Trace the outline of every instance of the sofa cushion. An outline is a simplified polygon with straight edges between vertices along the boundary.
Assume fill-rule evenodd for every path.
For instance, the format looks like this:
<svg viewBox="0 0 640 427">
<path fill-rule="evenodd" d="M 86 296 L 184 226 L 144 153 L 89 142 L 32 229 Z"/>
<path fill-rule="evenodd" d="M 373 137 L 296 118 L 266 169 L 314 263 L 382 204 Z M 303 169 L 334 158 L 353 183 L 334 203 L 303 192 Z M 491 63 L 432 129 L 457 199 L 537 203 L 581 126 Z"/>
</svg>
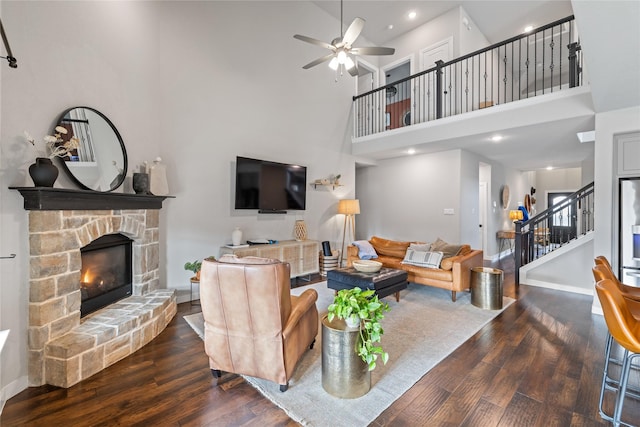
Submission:
<svg viewBox="0 0 640 427">
<path fill-rule="evenodd" d="M 377 254 L 381 255 L 385 255 L 397 257 L 402 259 L 405 255 L 406 251 L 410 244 L 410 242 L 396 241 L 373 236 L 370 240 L 370 242 L 374 248 Z"/>
<path fill-rule="evenodd" d="M 352 244 L 358 248 L 358 257 L 363 260 L 368 260 L 378 258 L 378 254 L 376 252 L 374 248 L 368 241 L 365 240 L 355 241 Z"/>
<path fill-rule="evenodd" d="M 450 270 L 446 271 L 442 269 L 437 269 L 425 267 L 421 267 L 412 265 L 403 264 L 401 268 L 409 273 L 409 281 L 415 280 L 417 278 L 422 278 L 442 281 L 445 282 L 453 282 L 453 272 Z"/>
<path fill-rule="evenodd" d="M 403 259 L 402 264 L 407 264 L 419 266 L 424 267 L 435 268 L 439 268 L 444 253 L 440 252 L 422 251 L 416 250 L 411 247 L 409 247 L 406 252 L 405 258 Z"/>
</svg>

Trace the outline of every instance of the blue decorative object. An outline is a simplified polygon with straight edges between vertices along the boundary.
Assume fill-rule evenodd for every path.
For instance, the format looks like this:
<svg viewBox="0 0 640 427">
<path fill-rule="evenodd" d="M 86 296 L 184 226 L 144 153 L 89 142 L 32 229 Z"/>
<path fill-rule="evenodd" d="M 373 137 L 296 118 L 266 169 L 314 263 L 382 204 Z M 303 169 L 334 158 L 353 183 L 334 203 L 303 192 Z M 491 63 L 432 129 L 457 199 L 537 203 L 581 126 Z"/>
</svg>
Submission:
<svg viewBox="0 0 640 427">
<path fill-rule="evenodd" d="M 528 220 L 529 218 L 528 212 L 527 209 L 523 206 L 518 206 L 518 210 L 521 210 L 523 213 L 523 222 Z"/>
</svg>

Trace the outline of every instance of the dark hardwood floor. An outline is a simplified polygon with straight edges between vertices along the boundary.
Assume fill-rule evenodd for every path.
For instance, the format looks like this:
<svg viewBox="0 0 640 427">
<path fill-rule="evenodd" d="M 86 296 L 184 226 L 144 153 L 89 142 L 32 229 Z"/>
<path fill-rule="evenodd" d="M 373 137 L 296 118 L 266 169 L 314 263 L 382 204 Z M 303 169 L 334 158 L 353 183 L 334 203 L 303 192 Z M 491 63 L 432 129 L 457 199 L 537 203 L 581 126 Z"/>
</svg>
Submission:
<svg viewBox="0 0 640 427">
<path fill-rule="evenodd" d="M 525 286 L 514 287 L 513 261 L 505 259 L 498 267 L 505 271 L 504 293 L 519 300 L 428 373 L 375 420 L 373 426 L 586 426 L 608 425 L 598 415 L 597 404 L 602 371 L 606 327 L 601 316 L 591 315 L 591 297 Z M 183 319 L 183 315 L 199 311 L 199 306 L 179 305 L 178 313 L 167 328 L 152 342 L 134 354 L 88 379 L 68 389 L 46 386 L 27 389 L 8 401 L 0 418 L 1 426 L 236 426 L 240 425 L 273 426 L 296 425 L 285 413 L 238 376 L 225 373 L 217 385 L 210 373 L 202 342 Z M 626 420 L 640 424 L 640 402 L 628 399 L 625 406 Z M 638 384 L 640 379 L 635 374 L 633 381 Z M 296 393 L 292 387 L 287 393 Z"/>
</svg>

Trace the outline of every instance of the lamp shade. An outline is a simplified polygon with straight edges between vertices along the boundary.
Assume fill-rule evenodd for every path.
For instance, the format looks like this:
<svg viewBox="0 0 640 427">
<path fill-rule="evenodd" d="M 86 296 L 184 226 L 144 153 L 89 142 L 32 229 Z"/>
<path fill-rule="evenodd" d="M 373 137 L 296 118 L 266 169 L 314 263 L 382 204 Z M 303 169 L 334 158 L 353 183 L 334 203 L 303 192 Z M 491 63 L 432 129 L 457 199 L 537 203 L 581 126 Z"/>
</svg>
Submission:
<svg viewBox="0 0 640 427">
<path fill-rule="evenodd" d="M 338 209 L 338 213 L 348 215 L 360 214 L 360 207 L 358 199 L 345 199 L 339 200 Z"/>
<path fill-rule="evenodd" d="M 520 221 L 524 219 L 523 212 L 520 210 L 510 210 L 509 213 L 509 218 L 513 221 Z"/>
</svg>

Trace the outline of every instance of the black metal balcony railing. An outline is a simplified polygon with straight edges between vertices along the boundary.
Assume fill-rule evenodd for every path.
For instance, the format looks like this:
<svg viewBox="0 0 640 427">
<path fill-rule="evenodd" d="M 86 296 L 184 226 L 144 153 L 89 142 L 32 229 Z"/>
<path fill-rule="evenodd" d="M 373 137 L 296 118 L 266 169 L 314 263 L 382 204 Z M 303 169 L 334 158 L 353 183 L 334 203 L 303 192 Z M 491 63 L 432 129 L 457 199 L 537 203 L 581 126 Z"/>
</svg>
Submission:
<svg viewBox="0 0 640 427">
<path fill-rule="evenodd" d="M 524 222 L 519 221 L 515 223 L 515 281 L 519 285 L 519 268 L 545 255 L 594 230 L 594 183 L 592 182 L 563 200 Z"/>
<path fill-rule="evenodd" d="M 393 129 L 451 116 L 581 85 L 581 53 L 573 15 L 539 28 L 527 34 L 520 35 L 445 63 L 439 60 L 434 67 L 366 93 L 353 97 L 354 107 L 354 137 L 361 137 Z"/>
</svg>

